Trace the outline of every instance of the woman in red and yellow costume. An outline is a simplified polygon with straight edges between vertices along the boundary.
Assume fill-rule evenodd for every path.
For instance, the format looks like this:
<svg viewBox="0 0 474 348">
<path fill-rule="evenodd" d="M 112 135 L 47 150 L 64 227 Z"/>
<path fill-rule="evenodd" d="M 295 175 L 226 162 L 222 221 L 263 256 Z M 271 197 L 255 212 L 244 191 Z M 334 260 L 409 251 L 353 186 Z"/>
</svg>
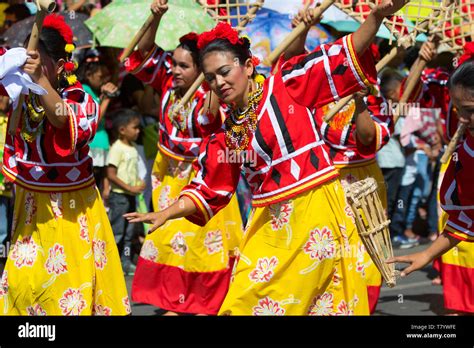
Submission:
<svg viewBox="0 0 474 348">
<path fill-rule="evenodd" d="M 152 231 L 172 219 L 183 217 L 202 225 L 227 204 L 235 191 L 242 167 L 253 194 L 253 210 L 241 244 L 239 257 L 228 293 L 218 314 L 250 315 L 369 315 L 366 284 L 356 269 L 350 250 L 360 241 L 356 233 L 347 235 L 356 228 L 346 228 L 353 223 L 345 210 L 345 199 L 336 168 L 332 165 L 317 128 L 311 111 L 334 101 L 331 85 L 341 97 L 355 92 L 375 81 L 375 67 L 368 48 L 385 16 L 393 13 L 403 6 L 404 1 L 387 1 L 375 7 L 358 31 L 329 45 L 323 45 L 307 55 L 296 57 L 283 64 L 279 72 L 264 81 L 257 78 L 248 40 L 222 22 L 212 31 L 202 34 L 199 41 L 201 65 L 207 82 L 221 100 L 230 106 L 223 128 L 212 135 L 202 147 L 197 165 L 198 175 L 182 192 L 179 201 L 162 211 L 148 214 L 130 213 L 125 216 L 132 222 L 146 221 L 153 224 Z M 219 152 L 237 152 L 244 160 L 244 165 L 219 160 Z M 325 66 L 332 70 L 344 65 L 347 61 L 353 66 L 334 78 L 327 76 Z M 247 160 L 255 156 L 255 161 Z"/>
<path fill-rule="evenodd" d="M 61 16 L 51 15 L 45 18 L 42 31 L 39 38 L 39 50 L 24 53 L 15 48 L 4 55 L 15 54 L 18 61 L 24 55 L 26 62 L 21 69 L 30 76 L 33 82 L 42 87 L 43 93 L 36 94 L 30 93 L 25 99 L 18 128 L 14 135 L 7 135 L 6 139 L 3 166 L 3 174 L 16 184 L 17 188 L 12 231 L 12 245 L 0 285 L 0 313 L 14 315 L 125 315 L 130 313 L 130 306 L 115 239 L 101 198 L 94 179 L 88 144 L 93 138 L 99 122 L 99 106 L 83 89 L 73 73 L 75 65 L 71 60 L 71 53 L 74 48 L 72 31 Z"/>
<path fill-rule="evenodd" d="M 202 227 L 183 219 L 168 222 L 155 233 L 147 235 L 140 254 L 132 288 L 132 297 L 133 301 L 152 304 L 168 311 L 168 315 L 179 313 L 206 314 L 216 314 L 227 292 L 233 263 L 235 259 L 233 251 L 238 246 L 242 236 L 242 222 L 236 196 L 234 196 L 227 207 L 213 218 L 206 226 Z M 182 189 L 197 176 L 192 163 L 198 159 L 199 151 L 204 139 L 222 126 L 222 115 L 218 98 L 200 87 L 188 103 L 181 109 L 174 113 L 175 107 L 199 75 L 198 57 L 199 53 L 197 46 L 198 34 L 191 33 L 182 37 L 178 46 L 173 53 L 165 52 L 153 42 L 161 19 L 168 8 L 166 0 L 156 0 L 151 6 L 151 10 L 155 17 L 154 22 L 138 44 L 138 50 L 132 53 L 126 64 L 127 69 L 143 82 L 152 86 L 161 95 L 161 108 L 159 116 L 158 153 L 152 170 L 153 206 L 156 211 L 161 211 L 176 201 Z"/>
</svg>

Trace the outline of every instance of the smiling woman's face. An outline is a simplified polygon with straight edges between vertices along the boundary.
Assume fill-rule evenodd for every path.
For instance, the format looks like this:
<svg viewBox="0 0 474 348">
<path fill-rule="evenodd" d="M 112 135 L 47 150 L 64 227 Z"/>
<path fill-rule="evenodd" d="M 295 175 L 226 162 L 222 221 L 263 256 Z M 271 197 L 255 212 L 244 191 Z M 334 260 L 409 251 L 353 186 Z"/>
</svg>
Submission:
<svg viewBox="0 0 474 348">
<path fill-rule="evenodd" d="M 465 122 L 468 122 L 468 127 L 471 134 L 474 135 L 474 90 L 466 88 L 460 85 L 455 85 L 450 89 L 450 94 L 453 104 L 456 108 L 458 117 Z"/>
<path fill-rule="evenodd" d="M 224 103 L 229 104 L 235 103 L 238 107 L 242 105 L 248 92 L 249 85 L 248 81 L 253 72 L 253 67 L 249 58 L 246 62 L 244 66 L 240 65 L 238 59 L 234 57 L 232 53 L 221 51 L 213 51 L 205 55 L 202 64 L 203 72 L 206 80 L 211 88 Z"/>
</svg>

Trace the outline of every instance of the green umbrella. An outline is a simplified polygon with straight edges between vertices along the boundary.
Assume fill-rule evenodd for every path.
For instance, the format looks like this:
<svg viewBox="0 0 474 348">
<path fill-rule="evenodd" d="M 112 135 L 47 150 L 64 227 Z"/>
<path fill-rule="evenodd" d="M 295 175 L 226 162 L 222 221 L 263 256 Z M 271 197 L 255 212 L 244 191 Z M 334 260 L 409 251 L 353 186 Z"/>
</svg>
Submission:
<svg viewBox="0 0 474 348">
<path fill-rule="evenodd" d="M 91 18 L 84 23 L 91 31 L 101 46 L 115 47 L 122 48 L 127 47 L 131 40 L 141 27 L 151 13 L 150 8 L 151 1 L 137 0 L 115 0 Z M 171 50 L 175 49 L 179 42 L 180 37 L 192 31 L 199 33 L 211 29 L 215 24 L 214 20 L 206 13 L 200 5 L 193 1 L 187 0 L 168 0 L 169 9 L 162 19 L 156 37 L 155 42 L 165 50 Z"/>
</svg>

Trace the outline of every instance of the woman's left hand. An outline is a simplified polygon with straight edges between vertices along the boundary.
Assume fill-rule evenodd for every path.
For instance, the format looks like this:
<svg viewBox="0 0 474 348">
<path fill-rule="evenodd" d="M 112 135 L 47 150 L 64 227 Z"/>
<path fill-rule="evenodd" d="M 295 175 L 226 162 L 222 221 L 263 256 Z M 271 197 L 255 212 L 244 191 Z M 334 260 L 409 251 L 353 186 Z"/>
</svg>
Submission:
<svg viewBox="0 0 474 348">
<path fill-rule="evenodd" d="M 142 222 L 152 225 L 147 233 L 151 233 L 164 224 L 167 220 L 166 215 L 162 212 L 141 213 L 135 212 L 131 212 L 133 213 L 128 213 L 123 215 L 129 223 L 133 223 Z"/>
<path fill-rule="evenodd" d="M 427 251 L 423 251 L 418 253 L 401 256 L 397 256 L 386 260 L 388 264 L 397 262 L 402 263 L 406 263 L 411 264 L 401 272 L 401 277 L 405 277 L 414 271 L 422 269 L 432 261 L 432 258 L 425 252 Z"/>
<path fill-rule="evenodd" d="M 33 51 L 28 51 L 27 53 L 28 57 L 23 67 L 24 72 L 31 76 L 31 77 L 34 82 L 38 82 L 42 76 L 43 74 L 41 59 L 39 52 L 37 50 Z"/>
<path fill-rule="evenodd" d="M 319 23 L 322 18 L 322 16 L 318 18 L 317 16 L 316 18 L 316 8 L 321 4 L 317 3 L 315 8 L 310 8 L 305 11 L 301 10 L 298 13 L 292 20 L 292 27 L 294 28 L 298 26 L 302 21 L 308 26 L 312 26 L 317 24 L 318 23 Z"/>
</svg>

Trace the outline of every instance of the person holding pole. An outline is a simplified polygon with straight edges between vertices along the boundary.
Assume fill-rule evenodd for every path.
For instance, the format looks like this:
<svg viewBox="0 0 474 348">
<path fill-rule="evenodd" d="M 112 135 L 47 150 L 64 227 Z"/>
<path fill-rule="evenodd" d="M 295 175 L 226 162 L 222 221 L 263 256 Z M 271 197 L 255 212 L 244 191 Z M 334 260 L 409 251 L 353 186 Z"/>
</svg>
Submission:
<svg viewBox="0 0 474 348">
<path fill-rule="evenodd" d="M 474 43 L 467 43 L 464 48 L 464 54 L 458 59 L 459 65 L 455 72 L 450 77 L 448 72 L 438 69 L 434 71 L 430 69 L 425 70 L 420 84 L 414 89 L 424 91 L 416 98 L 427 107 L 440 108 L 441 112 L 443 139 L 448 142 L 452 139 L 459 125 L 469 125 L 459 112 L 459 107 L 454 98 L 453 82 L 460 71 L 469 72 L 468 66 L 474 61 Z M 453 314 L 459 314 L 474 313 L 474 302 L 463 294 L 474 292 L 474 283 L 466 280 L 471 278 L 474 268 L 471 255 L 474 251 L 474 244 L 462 239 L 459 243 L 436 259 L 433 265 L 440 273 L 444 297 L 444 307 Z M 441 207 L 439 219 L 439 231 L 444 231 L 441 236 L 449 231 L 449 227 L 453 222 L 453 208 L 446 209 L 446 203 L 442 203 L 446 198 L 442 190 L 447 188 L 445 181 L 454 179 L 445 178 L 452 165 L 458 168 L 462 165 L 458 162 L 462 148 L 469 146 L 463 144 L 470 133 L 467 129 L 462 134 L 462 145 L 453 154 L 449 155 L 447 163 L 442 163 L 439 175 L 439 199 Z M 426 42 L 422 47 L 420 54 L 429 63 L 436 59 L 434 44 Z M 466 80 L 471 75 L 466 75 Z"/>
<path fill-rule="evenodd" d="M 459 122 L 467 127 L 464 140 L 457 146 L 456 151 L 452 156 L 442 182 L 440 192 L 441 208 L 446 212 L 444 230 L 431 246 L 420 252 L 408 255 L 395 257 L 386 262 L 397 262 L 410 264 L 402 271 L 401 276 L 406 276 L 415 271 L 423 268 L 436 258 L 444 255 L 448 252 L 453 251 L 458 254 L 457 259 L 464 263 L 460 266 L 445 264 L 441 269 L 443 281 L 448 273 L 452 277 L 449 281 L 450 286 L 449 290 L 454 292 L 454 300 L 449 308 L 466 313 L 472 313 L 474 308 L 472 299 L 473 281 L 472 253 L 467 250 L 462 250 L 461 243 L 474 242 L 474 232 L 472 227 L 474 199 L 474 194 L 472 186 L 472 170 L 474 163 L 474 61 L 471 50 L 463 56 L 464 60 L 449 78 L 448 83 L 449 95 L 459 118 Z"/>
<path fill-rule="evenodd" d="M 174 108 L 200 74 L 198 62 L 197 34 L 191 33 L 182 37 L 178 46 L 173 53 L 165 52 L 154 43 L 157 30 L 161 19 L 168 9 L 167 0 L 155 0 L 150 7 L 155 19 L 139 42 L 138 47 L 125 62 L 126 69 L 145 83 L 156 89 L 161 96 L 161 110 L 158 116 L 159 122 L 158 151 L 152 172 L 153 198 L 153 206 L 156 211 L 161 211 L 176 201 L 181 191 L 197 175 L 192 164 L 198 159 L 199 151 L 204 139 L 222 126 L 222 117 L 219 101 L 215 94 L 198 89 L 191 100 L 178 110 Z M 167 316 L 178 313 L 205 314 L 212 315 L 217 313 L 227 292 L 232 266 L 235 259 L 234 249 L 238 247 L 242 234 L 242 221 L 237 200 L 234 195 L 228 207 L 218 214 L 204 228 L 184 219 L 170 221 L 155 233 L 147 235 L 138 260 L 132 287 L 132 297 L 135 302 L 149 303 L 167 311 Z M 233 160 L 222 153 L 222 161 Z"/>
<path fill-rule="evenodd" d="M 48 94 L 40 95 L 31 93 L 25 97 L 19 125 L 14 135 L 7 135 L 3 163 L 3 174 L 16 185 L 17 190 L 13 216 L 12 245 L 2 277 L 0 288 L 0 314 L 12 315 L 125 315 L 130 313 L 129 300 L 114 236 L 98 190 L 95 184 L 88 144 L 94 136 L 98 124 L 99 107 L 89 94 L 85 93 L 73 72 L 76 67 L 70 56 L 74 48 L 72 30 L 60 15 L 50 15 L 45 18 L 37 50 L 27 51 L 26 63 L 20 68 L 31 77 L 32 81 L 43 88 Z"/>
<path fill-rule="evenodd" d="M 382 105 L 383 99 L 370 94 L 365 102 L 364 97 L 368 92 L 367 88 L 365 91 L 356 93 L 355 98 L 351 101 L 328 122 L 323 118 L 334 103 L 329 104 L 317 109 L 314 115 L 316 125 L 325 143 L 330 158 L 340 173 L 340 179 L 343 184 L 350 184 L 356 181 L 371 177 L 375 178 L 378 183 L 378 190 L 385 210 L 387 206 L 385 184 L 382 173 L 375 160 L 376 152 L 382 148 L 388 141 L 393 130 L 388 113 L 382 113 Z M 357 246 L 357 271 L 362 274 L 367 283 L 370 313 L 374 313 L 379 296 L 382 283 L 382 277 L 361 242 Z M 299 55 L 305 52 L 304 44 L 309 30 L 306 30 L 289 48 L 279 59 L 280 65 L 294 56 Z M 294 28 L 302 21 L 308 24 L 308 29 L 319 21 L 314 17 L 315 9 L 309 9 L 300 13 L 291 21 Z M 333 71 L 332 75 L 337 75 L 338 71 Z M 348 205 L 346 209 L 350 209 Z"/>
<path fill-rule="evenodd" d="M 262 82 L 255 79 L 255 70 L 248 40 L 241 37 L 225 23 L 220 23 L 212 31 L 201 34 L 199 41 L 201 66 L 207 82 L 220 99 L 230 107 L 223 128 L 208 138 L 197 163 L 199 171 L 195 179 L 182 190 L 179 200 L 164 210 L 147 214 L 133 213 L 124 215 L 132 222 L 145 221 L 152 224 L 151 232 L 173 219 L 184 217 L 200 225 L 205 225 L 213 215 L 226 206 L 237 186 L 242 166 L 253 193 L 253 209 L 241 246 L 239 258 L 228 293 L 218 314 L 249 315 L 364 315 L 369 313 L 365 282 L 357 271 L 349 249 L 360 240 L 357 234 L 347 235 L 346 225 L 353 223 L 345 210 L 344 192 L 337 178 L 339 174 L 330 161 L 310 110 L 327 104 L 336 98 L 333 92 L 341 97 L 355 92 L 376 81 L 375 67 L 368 49 L 384 17 L 393 14 L 407 2 L 400 0 L 392 0 L 376 5 L 359 30 L 329 45 L 323 45 L 309 54 L 292 58 L 282 66 L 278 73 Z M 256 162 L 242 164 L 219 161 L 218 152 L 231 151 L 237 153 L 256 154 Z M 327 75 L 325 66 L 332 70 L 345 63 L 351 66 L 335 78 Z"/>
</svg>

